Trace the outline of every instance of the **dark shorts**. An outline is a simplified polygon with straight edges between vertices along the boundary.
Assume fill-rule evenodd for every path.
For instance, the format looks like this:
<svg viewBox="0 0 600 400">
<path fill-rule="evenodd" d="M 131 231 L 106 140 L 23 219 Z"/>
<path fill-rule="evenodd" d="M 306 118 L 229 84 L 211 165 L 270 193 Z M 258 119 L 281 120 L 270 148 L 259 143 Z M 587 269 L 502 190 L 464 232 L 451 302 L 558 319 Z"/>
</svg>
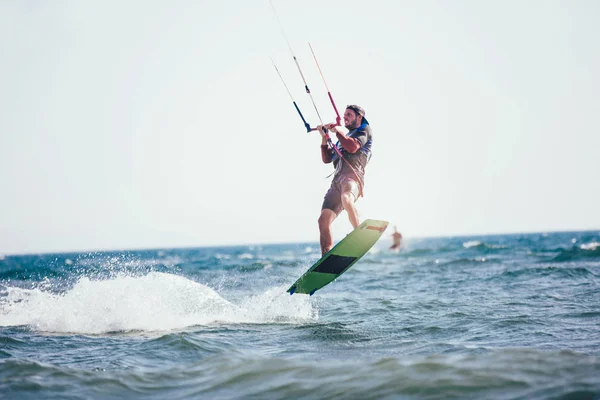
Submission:
<svg viewBox="0 0 600 400">
<path fill-rule="evenodd" d="M 329 209 L 335 212 L 338 216 L 343 209 L 341 198 L 342 193 L 349 192 L 353 194 L 355 201 L 358 199 L 359 193 L 359 186 L 356 180 L 347 177 L 340 179 L 334 179 L 324 198 L 323 204 L 321 209 Z"/>
</svg>

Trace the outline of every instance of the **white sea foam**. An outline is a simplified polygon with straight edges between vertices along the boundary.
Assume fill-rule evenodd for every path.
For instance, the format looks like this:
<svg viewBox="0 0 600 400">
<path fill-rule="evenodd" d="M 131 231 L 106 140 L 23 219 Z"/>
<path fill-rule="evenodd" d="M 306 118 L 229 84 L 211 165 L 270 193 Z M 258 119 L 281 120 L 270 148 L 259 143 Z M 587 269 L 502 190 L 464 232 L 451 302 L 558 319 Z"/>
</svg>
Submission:
<svg viewBox="0 0 600 400">
<path fill-rule="evenodd" d="M 464 243 L 463 242 L 463 247 L 466 248 L 476 247 L 481 245 L 482 243 L 479 241 L 476 240 L 472 241 L 468 241 Z"/>
<path fill-rule="evenodd" d="M 178 329 L 196 325 L 206 325 L 218 323 L 300 323 L 314 320 L 318 317 L 316 310 L 307 296 L 289 296 L 283 287 L 270 289 L 263 293 L 241 301 L 241 305 L 236 305 L 223 298 L 211 288 L 183 277 L 164 273 L 153 272 L 141 277 L 121 276 L 106 280 L 92 280 L 82 277 L 73 288 L 62 294 L 55 294 L 45 290 L 10 287 L 6 288 L 6 296 L 0 299 L 0 326 L 17 326 L 26 325 L 37 331 L 95 334 L 117 331 L 160 331 Z"/>
<path fill-rule="evenodd" d="M 599 246 L 600 248 L 600 242 L 594 242 L 596 241 L 580 245 L 580 248 L 583 250 L 588 250 L 595 251 Z"/>
</svg>

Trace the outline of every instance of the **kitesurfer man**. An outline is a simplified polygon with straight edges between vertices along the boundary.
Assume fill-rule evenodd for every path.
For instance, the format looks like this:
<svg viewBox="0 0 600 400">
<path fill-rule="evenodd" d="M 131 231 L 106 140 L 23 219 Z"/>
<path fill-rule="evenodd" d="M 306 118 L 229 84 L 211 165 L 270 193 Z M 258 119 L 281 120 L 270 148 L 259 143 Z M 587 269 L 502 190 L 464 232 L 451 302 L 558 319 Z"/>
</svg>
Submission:
<svg viewBox="0 0 600 400">
<path fill-rule="evenodd" d="M 324 163 L 333 163 L 335 170 L 331 185 L 324 198 L 318 222 L 320 234 L 320 244 L 322 255 L 328 252 L 333 246 L 333 240 L 331 232 L 331 225 L 343 209 L 347 212 L 350 222 L 355 229 L 360 223 L 358 211 L 355 206 L 355 202 L 363 193 L 365 168 L 371 156 L 372 132 L 371 127 L 365 117 L 365 112 L 363 108 L 357 105 L 348 105 L 343 116 L 344 124 L 347 131 L 333 123 L 317 126 L 322 138 L 321 145 L 321 155 Z M 327 130 L 337 137 L 336 150 L 329 145 Z"/>
<path fill-rule="evenodd" d="M 393 242 L 389 249 L 390 250 L 395 251 L 399 251 L 401 247 L 402 241 L 402 234 L 398 231 L 397 226 L 394 226 L 394 233 L 391 234 L 392 240 Z"/>
</svg>

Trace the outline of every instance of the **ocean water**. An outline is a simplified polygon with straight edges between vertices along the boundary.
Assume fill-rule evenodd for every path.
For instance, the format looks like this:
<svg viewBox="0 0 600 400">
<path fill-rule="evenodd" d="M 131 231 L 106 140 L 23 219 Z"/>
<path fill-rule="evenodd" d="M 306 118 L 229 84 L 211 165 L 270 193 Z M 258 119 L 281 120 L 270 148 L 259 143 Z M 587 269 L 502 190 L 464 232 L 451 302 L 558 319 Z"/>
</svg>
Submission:
<svg viewBox="0 0 600 400">
<path fill-rule="evenodd" d="M 0 256 L 0 399 L 148 398 L 152 399 L 227 398 L 451 399 L 600 399 L 600 231 L 465 237 L 407 239 L 400 253 L 387 252 L 388 234 L 348 272 L 313 296 L 288 294 L 284 291 L 320 256 L 317 243 L 12 256 Z"/>
</svg>

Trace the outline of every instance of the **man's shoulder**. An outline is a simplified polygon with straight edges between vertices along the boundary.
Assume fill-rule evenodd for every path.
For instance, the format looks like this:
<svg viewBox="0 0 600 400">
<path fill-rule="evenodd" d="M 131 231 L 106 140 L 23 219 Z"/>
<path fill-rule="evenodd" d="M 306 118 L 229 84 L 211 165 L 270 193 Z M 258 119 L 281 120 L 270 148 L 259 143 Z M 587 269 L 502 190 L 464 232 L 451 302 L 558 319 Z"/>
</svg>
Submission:
<svg viewBox="0 0 600 400">
<path fill-rule="evenodd" d="M 367 136 L 371 136 L 372 134 L 372 129 L 369 124 L 364 126 L 361 126 L 357 128 L 350 132 L 349 136 L 357 136 L 366 134 Z"/>
<path fill-rule="evenodd" d="M 368 123 L 367 125 L 359 127 L 357 130 L 359 132 L 367 134 L 369 136 L 371 136 L 373 132 L 371 127 Z"/>
</svg>

